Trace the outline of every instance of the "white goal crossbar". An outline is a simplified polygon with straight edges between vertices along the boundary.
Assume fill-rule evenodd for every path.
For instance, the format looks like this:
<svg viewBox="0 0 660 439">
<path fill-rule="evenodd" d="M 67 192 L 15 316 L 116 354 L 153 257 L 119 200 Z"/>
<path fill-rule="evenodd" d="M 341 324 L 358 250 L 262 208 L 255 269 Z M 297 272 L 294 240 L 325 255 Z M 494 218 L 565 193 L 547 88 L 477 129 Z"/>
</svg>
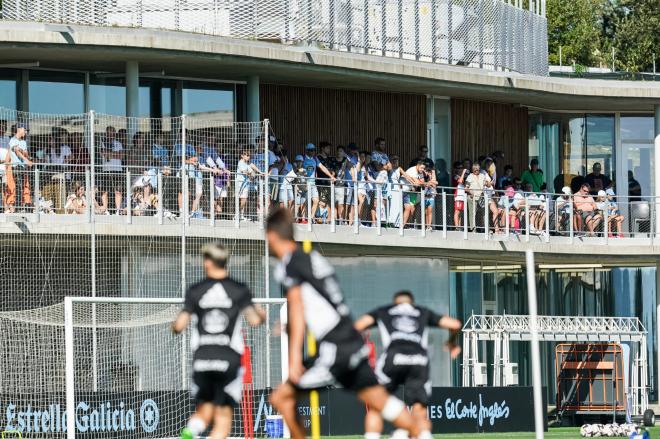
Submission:
<svg viewBox="0 0 660 439">
<path fill-rule="evenodd" d="M 90 308 L 90 317 L 91 323 L 84 326 L 92 330 L 92 344 L 91 348 L 93 360 L 94 391 L 98 390 L 96 386 L 97 373 L 96 369 L 97 341 L 97 307 L 104 305 L 166 305 L 179 306 L 183 304 L 183 298 L 143 298 L 121 297 L 114 298 L 106 297 L 64 297 L 65 361 L 66 413 L 71 415 L 66 416 L 67 439 L 76 439 L 76 380 L 75 373 L 76 367 L 74 329 L 81 326 L 74 317 L 74 305 L 79 304 L 87 304 Z M 264 298 L 254 298 L 253 302 L 264 306 L 269 313 L 271 305 L 279 306 L 279 315 L 273 317 L 282 325 L 286 324 L 286 299 Z M 278 362 L 281 367 L 281 378 L 286 379 L 288 372 L 288 341 L 285 330 L 281 327 L 280 336 L 280 357 Z M 271 386 L 270 377 L 271 361 L 270 342 L 266 342 L 265 347 L 265 364 L 267 387 Z M 188 369 L 187 364 L 189 347 L 183 346 L 181 359 L 182 382 L 187 382 Z M 140 322 L 133 322 L 126 323 L 126 327 L 139 326 Z M 266 322 L 266 334 L 270 334 L 271 329 Z M 162 322 L 163 316 L 159 315 Z"/>
</svg>

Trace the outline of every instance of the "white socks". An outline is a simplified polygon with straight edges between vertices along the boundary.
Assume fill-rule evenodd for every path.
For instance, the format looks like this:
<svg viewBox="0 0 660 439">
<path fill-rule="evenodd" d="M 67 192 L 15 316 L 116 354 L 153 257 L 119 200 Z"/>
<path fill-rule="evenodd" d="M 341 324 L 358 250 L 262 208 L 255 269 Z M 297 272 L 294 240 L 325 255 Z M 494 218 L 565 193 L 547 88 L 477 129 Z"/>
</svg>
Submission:
<svg viewBox="0 0 660 439">
<path fill-rule="evenodd" d="M 430 431 L 426 430 L 421 432 L 420 433 L 417 439 L 433 439 L 433 437 Z"/>
<path fill-rule="evenodd" d="M 189 421 L 186 428 L 190 429 L 194 436 L 198 436 L 206 430 L 206 425 L 204 421 L 200 418 L 196 416 L 192 416 Z"/>
<path fill-rule="evenodd" d="M 409 434 L 407 430 L 403 429 L 397 429 L 392 432 L 390 439 L 407 439 L 409 438 Z"/>
<path fill-rule="evenodd" d="M 374 432 L 365 432 L 364 437 L 364 439 L 380 439 L 380 433 Z"/>
</svg>

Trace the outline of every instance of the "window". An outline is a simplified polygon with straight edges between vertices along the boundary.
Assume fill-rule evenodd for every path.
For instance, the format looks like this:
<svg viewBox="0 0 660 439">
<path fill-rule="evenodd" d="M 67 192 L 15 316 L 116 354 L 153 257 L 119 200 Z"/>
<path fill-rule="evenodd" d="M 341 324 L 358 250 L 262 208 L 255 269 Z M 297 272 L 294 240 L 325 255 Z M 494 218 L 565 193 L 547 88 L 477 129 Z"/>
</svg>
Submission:
<svg viewBox="0 0 660 439">
<path fill-rule="evenodd" d="M 183 113 L 194 117 L 209 118 L 232 122 L 235 120 L 234 90 L 234 85 L 184 82 L 183 87 L 183 93 L 182 97 L 183 109 Z"/>
<path fill-rule="evenodd" d="M 17 81 L 18 71 L 8 70 L 6 71 L 0 71 L 0 107 L 14 110 L 17 109 Z"/>
<path fill-rule="evenodd" d="M 123 78 L 100 78 L 92 76 L 90 79 L 89 94 L 89 109 L 102 114 L 106 114 L 124 116 L 126 113 L 126 97 L 125 82 Z"/>
<path fill-rule="evenodd" d="M 64 72 L 29 71 L 29 108 L 30 112 L 53 114 L 78 114 L 84 112 L 84 75 L 80 73 Z"/>
</svg>

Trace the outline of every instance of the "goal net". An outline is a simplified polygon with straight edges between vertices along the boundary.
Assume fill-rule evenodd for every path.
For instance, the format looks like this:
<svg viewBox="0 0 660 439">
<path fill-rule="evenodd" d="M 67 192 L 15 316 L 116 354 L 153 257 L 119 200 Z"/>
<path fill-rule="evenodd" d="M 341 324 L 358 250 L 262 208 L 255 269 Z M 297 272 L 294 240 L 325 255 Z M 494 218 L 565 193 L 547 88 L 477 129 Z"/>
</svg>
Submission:
<svg viewBox="0 0 660 439">
<path fill-rule="evenodd" d="M 3 387 L 0 397 L 2 431 L 20 433 L 25 437 L 96 438 L 122 437 L 143 438 L 176 438 L 195 407 L 190 395 L 191 379 L 190 332 L 175 336 L 171 330 L 171 324 L 183 304 L 181 299 L 67 298 L 64 303 L 28 311 L 0 313 L 1 346 L 3 354 L 0 365 Z M 282 351 L 286 352 L 286 337 L 281 337 L 280 314 L 285 303 L 283 299 L 255 299 L 267 312 L 267 322 L 256 329 L 244 324 L 243 335 L 246 347 L 243 362 L 246 372 L 243 385 L 243 400 L 235 411 L 231 437 L 265 437 L 266 417 L 273 412 L 267 398 L 271 388 L 276 386 L 282 379 Z M 68 419 L 68 413 L 74 413 L 73 420 Z"/>
</svg>

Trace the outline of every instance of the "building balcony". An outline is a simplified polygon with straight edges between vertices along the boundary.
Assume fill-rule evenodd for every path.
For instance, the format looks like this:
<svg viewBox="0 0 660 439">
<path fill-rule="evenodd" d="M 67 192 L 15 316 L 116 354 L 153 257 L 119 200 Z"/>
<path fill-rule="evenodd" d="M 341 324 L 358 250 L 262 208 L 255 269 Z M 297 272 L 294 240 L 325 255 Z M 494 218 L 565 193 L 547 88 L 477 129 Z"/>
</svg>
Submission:
<svg viewBox="0 0 660 439">
<path fill-rule="evenodd" d="M 520 1 L 488 0 L 463 1 L 459 0 L 330 0 L 314 1 L 266 0 L 234 0 L 222 2 L 214 0 L 186 1 L 125 1 L 109 2 L 93 0 L 19 0 L 3 3 L 2 15 L 4 20 L 31 21 L 44 23 L 171 30 L 249 40 L 275 41 L 290 45 L 313 45 L 323 49 L 478 68 L 497 71 L 507 71 L 544 76 L 548 74 L 547 53 L 547 22 L 545 16 L 545 1 L 530 2 L 529 10 L 522 9 Z"/>
</svg>

